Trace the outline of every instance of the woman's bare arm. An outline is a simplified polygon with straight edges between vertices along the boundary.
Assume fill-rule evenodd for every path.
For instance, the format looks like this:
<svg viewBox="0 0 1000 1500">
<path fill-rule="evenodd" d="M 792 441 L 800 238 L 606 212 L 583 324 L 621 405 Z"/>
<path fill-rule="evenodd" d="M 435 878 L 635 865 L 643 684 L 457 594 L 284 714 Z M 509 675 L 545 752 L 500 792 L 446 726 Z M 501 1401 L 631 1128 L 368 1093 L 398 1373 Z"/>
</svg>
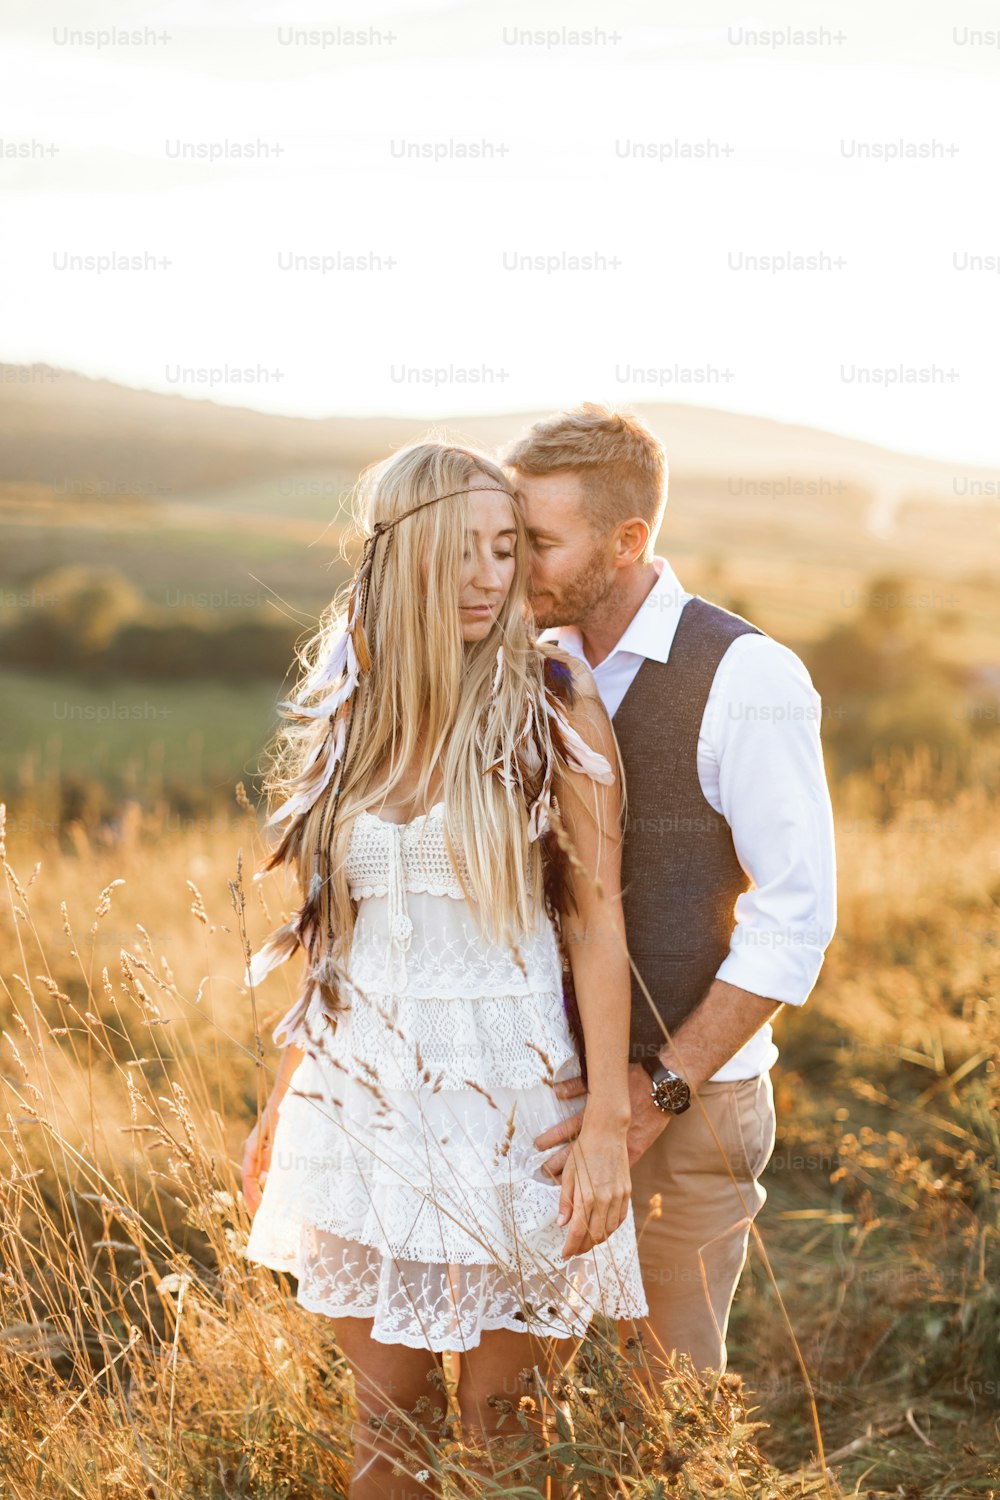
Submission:
<svg viewBox="0 0 1000 1500">
<path fill-rule="evenodd" d="M 566 1226 L 563 1256 L 581 1254 L 608 1238 L 627 1216 L 631 1194 L 627 1139 L 631 1117 L 628 1064 L 631 999 L 630 975 L 620 890 L 622 789 L 619 758 L 611 724 L 586 663 L 571 664 L 577 695 L 573 709 L 562 709 L 571 726 L 590 751 L 602 754 L 613 772 L 609 785 L 596 781 L 585 772 L 559 767 L 553 779 L 558 814 L 572 847 L 567 878 L 571 908 L 562 923 L 584 1035 L 588 1073 L 588 1096 L 580 1131 L 571 1144 L 562 1172 L 558 1223 Z"/>
<path fill-rule="evenodd" d="M 241 1168 L 242 1185 L 245 1201 L 252 1218 L 262 1202 L 264 1181 L 270 1168 L 273 1140 L 280 1112 L 281 1102 L 287 1090 L 290 1079 L 296 1068 L 305 1055 L 304 1051 L 292 1042 L 284 1047 L 274 1085 L 256 1123 L 244 1143 Z"/>
<path fill-rule="evenodd" d="M 619 755 L 612 725 L 588 667 L 574 660 L 572 667 L 577 696 L 573 710 L 563 710 L 573 727 L 590 748 L 605 756 L 615 774 L 613 785 L 600 784 L 586 774 L 561 768 L 553 780 L 561 820 L 583 870 L 570 866 L 570 887 L 577 911 L 563 917 L 562 923 L 585 1040 L 588 1072 L 587 1114 L 592 1123 L 627 1125 L 630 1118 L 628 1061 L 631 1003 L 631 984 L 621 892 L 622 793 Z"/>
<path fill-rule="evenodd" d="M 268 1100 L 268 1105 L 273 1108 L 278 1106 L 287 1091 L 289 1082 L 295 1070 L 306 1055 L 304 1050 L 293 1043 L 288 1043 L 283 1049 L 277 1073 Z"/>
</svg>

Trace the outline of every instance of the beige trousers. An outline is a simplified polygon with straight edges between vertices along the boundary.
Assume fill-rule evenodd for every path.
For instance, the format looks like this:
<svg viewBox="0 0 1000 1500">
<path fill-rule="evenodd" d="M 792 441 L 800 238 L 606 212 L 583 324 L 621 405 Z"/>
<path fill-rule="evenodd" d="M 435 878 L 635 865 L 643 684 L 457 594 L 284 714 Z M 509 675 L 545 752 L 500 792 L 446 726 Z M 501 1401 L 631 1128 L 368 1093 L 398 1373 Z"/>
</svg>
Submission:
<svg viewBox="0 0 1000 1500">
<path fill-rule="evenodd" d="M 650 1310 L 647 1319 L 637 1320 L 651 1363 L 673 1351 L 689 1353 L 697 1370 L 725 1371 L 727 1359 L 726 1337 L 731 1307 L 747 1257 L 750 1226 L 768 1196 L 758 1181 L 774 1149 L 776 1123 L 771 1078 L 767 1072 L 748 1080 L 703 1083 L 687 1112 L 673 1117 L 654 1143 L 632 1167 L 632 1200 L 644 1286 Z M 660 1217 L 649 1215 L 652 1195 L 661 1194 Z M 635 1331 L 632 1324 L 620 1324 L 624 1337 Z"/>
</svg>

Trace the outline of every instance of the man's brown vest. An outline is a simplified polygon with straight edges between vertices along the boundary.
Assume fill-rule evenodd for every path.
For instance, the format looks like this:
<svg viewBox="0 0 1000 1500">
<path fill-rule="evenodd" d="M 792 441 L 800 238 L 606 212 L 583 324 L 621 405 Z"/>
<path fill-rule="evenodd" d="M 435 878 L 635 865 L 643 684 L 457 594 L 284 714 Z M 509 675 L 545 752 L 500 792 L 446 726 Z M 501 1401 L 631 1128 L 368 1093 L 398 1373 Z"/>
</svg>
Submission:
<svg viewBox="0 0 1000 1500">
<path fill-rule="evenodd" d="M 704 710 L 717 667 L 733 639 L 745 633 L 766 634 L 741 617 L 694 594 L 682 610 L 667 662 L 645 658 L 612 719 L 623 760 L 628 803 L 622 858 L 623 905 L 629 953 L 670 1035 L 700 1003 L 729 950 L 736 900 L 752 883 L 738 861 L 728 823 L 705 798 L 697 774 L 697 746 Z M 653 1056 L 667 1040 L 633 972 L 630 1060 Z"/>
</svg>

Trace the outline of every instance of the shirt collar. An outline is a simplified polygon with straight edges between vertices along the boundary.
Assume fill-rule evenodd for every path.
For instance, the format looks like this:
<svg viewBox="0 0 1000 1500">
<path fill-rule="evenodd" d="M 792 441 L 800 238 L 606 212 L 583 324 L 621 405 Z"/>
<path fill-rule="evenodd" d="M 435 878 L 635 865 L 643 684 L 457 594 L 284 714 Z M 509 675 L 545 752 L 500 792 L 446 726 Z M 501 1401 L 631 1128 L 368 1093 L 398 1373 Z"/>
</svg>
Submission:
<svg viewBox="0 0 1000 1500">
<path fill-rule="evenodd" d="M 667 661 L 682 609 L 692 596 L 684 589 L 666 558 L 655 554 L 651 561 L 658 574 L 658 578 L 616 644 L 594 671 L 599 671 L 617 652 L 626 652 L 641 657 L 648 657 L 662 663 Z M 540 641 L 551 641 L 580 658 L 584 657 L 580 629 L 575 624 L 548 628 L 539 635 Z"/>
</svg>

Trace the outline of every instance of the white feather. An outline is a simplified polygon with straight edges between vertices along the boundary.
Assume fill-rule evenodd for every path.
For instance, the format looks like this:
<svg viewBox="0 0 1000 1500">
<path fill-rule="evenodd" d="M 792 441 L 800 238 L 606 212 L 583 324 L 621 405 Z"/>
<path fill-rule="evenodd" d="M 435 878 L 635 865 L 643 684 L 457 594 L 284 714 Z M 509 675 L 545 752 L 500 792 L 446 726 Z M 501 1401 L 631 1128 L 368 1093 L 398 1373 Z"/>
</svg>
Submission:
<svg viewBox="0 0 1000 1500">
<path fill-rule="evenodd" d="M 246 967 L 243 983 L 253 985 L 257 985 L 275 968 L 289 959 L 299 945 L 299 939 L 295 929 L 295 918 L 274 930 L 265 941 Z"/>
<path fill-rule="evenodd" d="M 546 700 L 546 708 L 551 718 L 558 722 L 565 738 L 569 762 L 572 769 L 585 773 L 601 784 L 610 785 L 614 783 L 614 772 L 607 758 L 587 745 L 557 706 Z"/>
<path fill-rule="evenodd" d="M 324 755 L 326 762 L 318 781 L 295 793 L 276 809 L 266 822 L 265 828 L 293 817 L 313 806 L 328 786 L 342 754 L 345 737 L 345 725 L 341 721 L 337 726 L 336 735 L 329 735 L 322 741 L 308 764 L 304 775 L 308 773 Z"/>
</svg>

